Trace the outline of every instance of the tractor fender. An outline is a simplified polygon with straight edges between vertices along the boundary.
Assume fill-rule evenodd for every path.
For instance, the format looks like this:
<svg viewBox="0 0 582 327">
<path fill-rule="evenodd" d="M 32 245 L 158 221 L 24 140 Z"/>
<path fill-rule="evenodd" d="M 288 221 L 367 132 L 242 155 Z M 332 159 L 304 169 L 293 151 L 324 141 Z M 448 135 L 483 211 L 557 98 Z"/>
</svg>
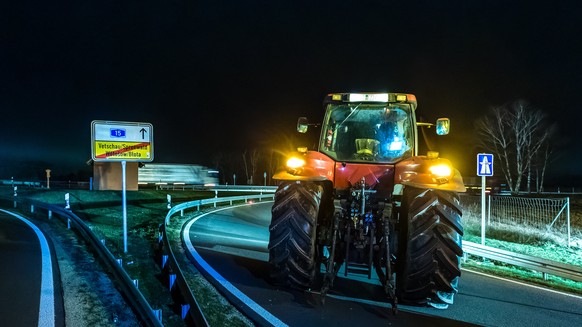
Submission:
<svg viewBox="0 0 582 327">
<path fill-rule="evenodd" d="M 395 165 L 395 184 L 400 184 L 425 189 L 433 189 L 457 192 L 465 192 L 466 190 L 460 172 L 452 166 L 451 162 L 447 159 L 441 158 L 429 158 L 425 156 L 415 156 L 402 161 Z M 443 178 L 432 174 L 429 168 L 441 164 L 448 165 L 451 169 L 451 175 Z"/>
<path fill-rule="evenodd" d="M 291 181 L 334 181 L 335 163 L 330 157 L 316 151 L 307 151 L 309 152 L 295 154 L 296 157 L 299 157 L 305 160 L 305 164 L 303 167 L 296 169 L 283 169 L 274 174 L 273 179 L 282 181 L 286 180 Z"/>
</svg>

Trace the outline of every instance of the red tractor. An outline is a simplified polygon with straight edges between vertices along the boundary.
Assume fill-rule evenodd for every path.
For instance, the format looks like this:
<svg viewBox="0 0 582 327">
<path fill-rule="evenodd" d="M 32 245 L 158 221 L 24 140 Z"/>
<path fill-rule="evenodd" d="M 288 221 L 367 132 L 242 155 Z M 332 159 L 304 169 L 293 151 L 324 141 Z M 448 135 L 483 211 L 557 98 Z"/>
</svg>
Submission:
<svg viewBox="0 0 582 327">
<path fill-rule="evenodd" d="M 302 290 L 315 290 L 325 298 L 337 275 L 357 275 L 377 278 L 383 286 L 395 312 L 397 303 L 447 308 L 453 301 L 460 275 L 460 259 L 463 253 L 461 240 L 463 233 L 461 221 L 462 212 L 458 193 L 466 191 L 460 174 L 447 159 L 438 158 L 438 152 L 428 151 L 426 155 L 418 155 L 418 129 L 435 127 L 437 135 L 447 135 L 450 127 L 449 118 L 439 118 L 436 124 L 417 122 L 415 115 L 417 104 L 415 95 L 398 93 L 338 93 L 326 95 L 324 102 L 325 112 L 317 152 L 301 148 L 287 160 L 286 167 L 273 177 L 279 184 L 272 209 L 272 219 L 270 224 L 269 257 L 273 282 Z M 297 126 L 298 132 L 305 133 L 310 125 L 306 117 L 300 117 Z"/>
</svg>

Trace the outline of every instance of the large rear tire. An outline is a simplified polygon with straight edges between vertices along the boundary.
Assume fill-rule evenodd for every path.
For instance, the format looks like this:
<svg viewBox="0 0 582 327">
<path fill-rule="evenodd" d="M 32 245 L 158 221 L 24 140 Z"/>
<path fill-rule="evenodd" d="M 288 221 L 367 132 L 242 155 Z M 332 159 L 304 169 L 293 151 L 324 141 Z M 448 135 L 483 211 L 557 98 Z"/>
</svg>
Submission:
<svg viewBox="0 0 582 327">
<path fill-rule="evenodd" d="M 276 284 L 289 286 L 303 290 L 310 288 L 315 279 L 317 266 L 316 253 L 316 238 L 317 218 L 319 213 L 323 190 L 322 186 L 312 182 L 295 181 L 293 182 L 282 182 L 275 194 L 275 200 L 272 209 L 272 219 L 269 228 L 270 233 L 269 246 L 269 261 L 271 268 L 271 277 Z"/>
<path fill-rule="evenodd" d="M 458 194 L 453 192 L 406 187 L 403 196 L 402 213 L 400 219 L 398 262 L 396 281 L 396 291 L 399 302 L 414 305 L 430 305 L 437 308 L 445 308 L 452 304 L 454 295 L 457 291 L 457 283 L 461 274 L 460 265 L 460 259 L 463 253 L 462 248 L 462 243 L 463 228 L 461 224 L 462 212 Z"/>
</svg>

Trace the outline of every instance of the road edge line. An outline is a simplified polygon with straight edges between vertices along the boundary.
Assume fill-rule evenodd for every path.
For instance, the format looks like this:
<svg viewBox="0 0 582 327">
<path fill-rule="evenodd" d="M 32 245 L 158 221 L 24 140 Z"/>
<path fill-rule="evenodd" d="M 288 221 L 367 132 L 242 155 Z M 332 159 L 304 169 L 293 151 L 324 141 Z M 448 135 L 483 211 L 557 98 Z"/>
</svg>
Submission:
<svg viewBox="0 0 582 327">
<path fill-rule="evenodd" d="M 257 203 L 245 204 L 222 208 L 205 213 L 190 220 L 186 225 L 182 234 L 183 239 L 188 250 L 201 269 L 202 269 L 226 290 L 235 297 L 240 302 L 266 321 L 274 326 L 287 326 L 287 325 L 250 298 L 224 278 L 205 261 L 195 249 L 190 239 L 190 228 L 197 220 L 207 215 L 221 211 L 238 207 L 252 205 Z"/>
<path fill-rule="evenodd" d="M 24 217 L 6 210 L 0 209 L 0 211 L 15 217 L 29 226 L 36 234 L 40 244 L 41 250 L 41 279 L 39 311 L 39 315 L 38 326 L 55 326 L 55 308 L 53 276 L 52 265 L 52 260 L 47 239 L 39 228 L 27 219 Z"/>
</svg>

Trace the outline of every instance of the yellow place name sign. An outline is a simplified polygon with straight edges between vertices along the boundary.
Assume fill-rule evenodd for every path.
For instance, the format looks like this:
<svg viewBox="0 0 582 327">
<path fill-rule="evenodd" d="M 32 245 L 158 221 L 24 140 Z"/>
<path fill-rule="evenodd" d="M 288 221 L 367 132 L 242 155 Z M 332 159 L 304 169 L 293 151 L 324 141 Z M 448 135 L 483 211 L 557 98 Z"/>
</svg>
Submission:
<svg viewBox="0 0 582 327">
<path fill-rule="evenodd" d="M 135 160 L 151 160 L 151 144 L 148 142 L 124 142 L 102 141 L 95 141 L 94 145 L 95 157 L 97 159 L 110 159 Z"/>
</svg>

